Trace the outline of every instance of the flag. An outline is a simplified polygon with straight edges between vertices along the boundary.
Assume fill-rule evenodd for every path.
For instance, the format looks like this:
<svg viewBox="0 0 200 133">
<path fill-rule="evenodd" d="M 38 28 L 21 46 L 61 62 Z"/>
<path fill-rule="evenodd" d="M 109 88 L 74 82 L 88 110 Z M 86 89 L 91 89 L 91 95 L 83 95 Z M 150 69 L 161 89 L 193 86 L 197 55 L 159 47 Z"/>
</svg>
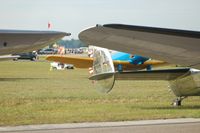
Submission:
<svg viewBox="0 0 200 133">
<path fill-rule="evenodd" d="M 52 27 L 51 23 L 49 21 L 48 23 L 48 29 L 51 29 Z"/>
</svg>

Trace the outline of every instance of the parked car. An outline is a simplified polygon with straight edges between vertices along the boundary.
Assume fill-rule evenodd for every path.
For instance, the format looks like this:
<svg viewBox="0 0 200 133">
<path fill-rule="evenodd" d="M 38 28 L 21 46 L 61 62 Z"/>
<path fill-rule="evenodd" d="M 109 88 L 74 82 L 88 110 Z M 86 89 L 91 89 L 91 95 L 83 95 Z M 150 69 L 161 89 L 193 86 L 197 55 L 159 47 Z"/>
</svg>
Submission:
<svg viewBox="0 0 200 133">
<path fill-rule="evenodd" d="M 27 53 L 13 54 L 14 55 L 19 55 L 19 57 L 17 58 L 12 59 L 15 61 L 21 59 L 29 60 L 34 61 L 38 59 L 37 53 L 35 52 L 29 52 Z"/>
<path fill-rule="evenodd" d="M 74 66 L 71 64 L 66 64 L 55 62 L 54 62 L 50 63 L 50 65 L 51 69 L 56 70 L 61 70 L 70 69 L 74 69 Z"/>
<path fill-rule="evenodd" d="M 52 48 L 46 48 L 48 49 L 43 49 L 38 51 L 38 54 L 56 54 L 57 52 L 57 50 Z"/>
</svg>

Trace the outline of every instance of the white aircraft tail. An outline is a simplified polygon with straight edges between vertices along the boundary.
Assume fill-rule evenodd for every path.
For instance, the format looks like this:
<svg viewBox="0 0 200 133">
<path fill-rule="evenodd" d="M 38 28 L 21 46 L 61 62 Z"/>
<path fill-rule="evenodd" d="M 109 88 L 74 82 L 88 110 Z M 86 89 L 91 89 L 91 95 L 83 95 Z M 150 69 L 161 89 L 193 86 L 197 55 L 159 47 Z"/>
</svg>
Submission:
<svg viewBox="0 0 200 133">
<path fill-rule="evenodd" d="M 115 80 L 115 76 L 114 78 L 115 72 L 115 71 L 112 59 L 110 54 L 108 50 L 108 49 L 97 47 L 95 47 L 93 52 L 93 56 L 94 60 L 93 63 L 93 73 L 91 77 L 88 79 L 93 80 L 94 80 L 95 88 L 101 92 L 106 93 L 108 93 L 113 87 Z"/>
</svg>

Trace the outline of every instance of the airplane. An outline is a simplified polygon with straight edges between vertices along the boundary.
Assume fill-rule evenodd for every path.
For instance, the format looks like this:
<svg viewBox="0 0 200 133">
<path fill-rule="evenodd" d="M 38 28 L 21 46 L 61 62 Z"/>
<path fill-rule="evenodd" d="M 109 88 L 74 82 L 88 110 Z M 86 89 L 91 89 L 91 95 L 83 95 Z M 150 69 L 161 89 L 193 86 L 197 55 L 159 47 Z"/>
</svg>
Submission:
<svg viewBox="0 0 200 133">
<path fill-rule="evenodd" d="M 167 64 L 169 64 L 163 61 L 155 60 L 154 60 L 147 57 L 143 57 L 139 55 L 134 55 L 122 52 L 115 51 L 97 47 L 92 46 L 88 48 L 93 51 L 91 55 L 91 52 L 89 57 L 77 56 L 71 56 L 55 55 L 51 55 L 46 57 L 46 60 L 55 62 L 59 62 L 65 64 L 72 64 L 77 68 L 87 68 L 89 69 L 89 73 L 93 75 L 97 73 L 99 70 L 101 74 L 102 71 L 114 70 L 114 69 L 118 71 L 118 72 L 142 70 L 145 69 L 149 72 L 153 67 L 157 67 L 162 66 Z M 98 82 L 92 82 L 94 81 L 91 82 L 95 84 L 99 87 L 96 89 L 103 93 L 108 93 L 112 88 L 111 86 L 115 85 L 113 84 L 106 84 L 106 88 L 104 85 L 98 85 Z M 103 51 L 98 55 L 98 57 L 96 53 L 99 51 Z M 101 67 L 106 70 L 103 70 L 98 67 Z M 104 63 L 100 64 L 99 65 L 99 61 Z M 113 66 L 108 63 L 112 62 Z M 109 58 L 108 62 L 107 62 L 107 58 Z M 112 66 L 112 68 L 109 68 L 109 66 Z M 103 58 L 100 57 L 105 57 Z"/>
<path fill-rule="evenodd" d="M 0 30 L 0 60 L 11 59 L 18 57 L 19 56 L 14 56 L 10 54 L 12 54 L 24 52 L 28 52 L 36 50 L 44 47 L 48 45 L 65 36 L 69 36 L 71 34 L 69 33 L 54 31 L 40 31 L 22 30 Z"/>
<path fill-rule="evenodd" d="M 107 24 L 103 25 L 97 25 L 94 27 L 89 28 L 83 31 L 79 35 L 79 39 L 86 44 L 91 45 L 112 49 L 129 53 L 135 53 L 139 54 L 143 56 L 150 57 L 156 59 L 165 61 L 169 63 L 181 65 L 186 67 L 174 69 L 163 69 L 147 71 L 135 71 L 119 72 L 112 69 L 108 69 L 108 71 L 104 71 L 103 68 L 98 68 L 96 65 L 94 69 L 102 69 L 95 73 L 89 79 L 98 81 L 101 87 L 107 90 L 111 90 L 114 84 L 115 80 L 124 80 L 128 79 L 135 80 L 165 80 L 169 81 L 170 88 L 173 92 L 177 98 L 171 103 L 175 106 L 181 106 L 182 100 L 190 96 L 200 96 L 200 69 L 200 51 L 200 31 L 192 31 L 176 29 L 171 29 L 154 27 L 136 26 L 132 25 L 116 24 Z M 102 61 L 104 57 L 98 57 L 98 64 L 103 65 Z M 112 84 L 107 86 L 104 84 Z M 105 54 L 108 56 L 110 54 Z"/>
<path fill-rule="evenodd" d="M 116 69 L 119 71 L 138 70 L 147 69 L 147 70 L 151 70 L 152 68 L 152 66 L 160 66 L 168 63 L 165 63 L 167 62 L 157 60 L 153 60 L 149 58 L 140 56 L 138 55 L 134 55 L 122 52 L 115 51 L 111 53 L 111 51 L 108 52 L 112 55 L 111 56 L 112 60 L 114 64 L 115 69 Z M 51 55 L 46 57 L 46 60 L 51 61 L 58 62 L 66 64 L 72 64 L 77 68 L 89 68 L 93 66 L 94 62 L 94 58 L 91 56 L 92 57 L 75 56 L 71 56 L 55 55 Z M 103 48 L 92 46 L 93 51 L 95 51 Z M 90 47 L 89 49 L 91 49 Z"/>
</svg>

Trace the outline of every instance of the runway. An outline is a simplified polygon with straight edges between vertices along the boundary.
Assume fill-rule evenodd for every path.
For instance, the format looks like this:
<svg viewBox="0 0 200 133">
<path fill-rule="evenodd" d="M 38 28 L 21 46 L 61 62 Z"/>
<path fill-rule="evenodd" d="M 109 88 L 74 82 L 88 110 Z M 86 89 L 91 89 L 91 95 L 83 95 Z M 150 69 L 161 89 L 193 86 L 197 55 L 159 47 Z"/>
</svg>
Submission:
<svg viewBox="0 0 200 133">
<path fill-rule="evenodd" d="M 109 122 L 89 123 L 82 123 L 62 124 L 54 124 L 34 125 L 23 126 L 9 127 L 0 127 L 0 132 L 3 133 L 69 133 L 120 133 L 133 133 L 131 132 L 138 133 L 187 133 L 191 132 L 194 133 L 199 133 L 200 129 L 200 119 L 186 118 L 188 119 L 177 119 L 157 120 L 151 120 L 135 121 L 115 122 Z"/>
</svg>

